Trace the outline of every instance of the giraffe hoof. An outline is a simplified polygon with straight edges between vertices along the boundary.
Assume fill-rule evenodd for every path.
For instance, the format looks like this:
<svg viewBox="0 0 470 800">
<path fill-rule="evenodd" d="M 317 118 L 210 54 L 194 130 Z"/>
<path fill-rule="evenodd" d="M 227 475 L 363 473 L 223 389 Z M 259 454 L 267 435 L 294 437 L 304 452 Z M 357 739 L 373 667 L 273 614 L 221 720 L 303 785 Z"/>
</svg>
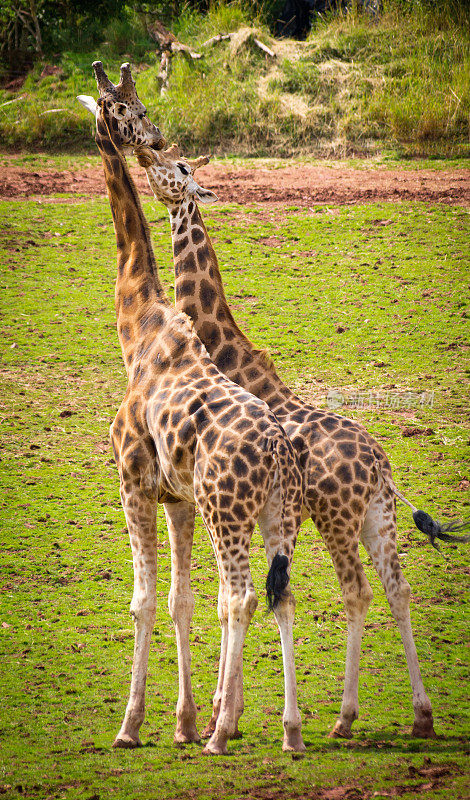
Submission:
<svg viewBox="0 0 470 800">
<path fill-rule="evenodd" d="M 213 724 L 212 720 L 211 720 L 202 732 L 201 737 L 203 739 L 208 739 L 211 737 L 215 730 L 215 721 Z"/>
<path fill-rule="evenodd" d="M 230 739 L 236 740 L 241 739 L 243 738 L 243 734 L 237 727 L 233 734 L 230 735 Z"/>
<path fill-rule="evenodd" d="M 304 743 L 297 745 L 294 746 L 289 743 L 283 742 L 282 749 L 283 752 L 302 753 L 306 752 L 306 747 Z"/>
<path fill-rule="evenodd" d="M 289 752 L 302 753 L 306 751 L 306 747 L 303 741 L 300 731 L 290 731 L 289 734 L 285 734 L 283 743 L 282 748 L 283 752 Z"/>
<path fill-rule="evenodd" d="M 413 738 L 430 739 L 436 739 L 438 738 L 433 726 L 433 722 L 429 723 L 414 723 L 412 733 Z"/>
<path fill-rule="evenodd" d="M 215 743 L 216 742 L 212 743 L 209 741 L 202 751 L 202 755 L 227 755 L 228 753 L 226 745 L 219 744 Z"/>
<path fill-rule="evenodd" d="M 118 748 L 133 749 L 143 746 L 141 741 L 138 736 L 135 738 L 129 735 L 125 734 L 119 734 L 114 741 L 112 747 L 116 749 Z"/>
<path fill-rule="evenodd" d="M 352 739 L 353 735 L 350 728 L 347 728 L 344 724 L 339 721 L 337 721 L 332 731 L 328 734 L 328 738 L 337 738 Z"/>
<path fill-rule="evenodd" d="M 196 729 L 185 732 L 183 731 L 176 731 L 174 735 L 174 744 L 179 745 L 193 743 L 198 743 L 202 740 Z"/>
</svg>

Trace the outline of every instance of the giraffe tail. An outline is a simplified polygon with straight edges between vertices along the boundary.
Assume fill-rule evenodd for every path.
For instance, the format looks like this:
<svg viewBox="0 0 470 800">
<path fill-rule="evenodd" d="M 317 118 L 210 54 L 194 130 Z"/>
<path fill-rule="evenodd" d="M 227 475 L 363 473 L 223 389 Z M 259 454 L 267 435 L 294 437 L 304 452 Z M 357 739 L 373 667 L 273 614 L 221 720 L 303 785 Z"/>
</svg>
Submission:
<svg viewBox="0 0 470 800">
<path fill-rule="evenodd" d="M 288 501 L 288 482 L 292 482 L 297 471 L 300 492 L 298 497 L 301 497 L 301 481 L 300 472 L 297 468 L 296 456 L 289 442 L 281 437 L 276 437 L 272 444 L 273 455 L 277 464 L 279 476 L 280 490 L 280 546 L 271 563 L 266 581 L 266 590 L 268 611 L 273 611 L 279 603 L 285 596 L 285 591 L 289 583 L 290 561 L 289 554 L 293 551 L 286 541 L 286 533 L 289 528 L 288 519 L 290 515 L 286 515 L 286 508 Z M 295 546 L 296 532 L 295 530 L 293 542 Z"/>
<path fill-rule="evenodd" d="M 274 557 L 270 567 L 266 581 L 266 587 L 268 610 L 273 611 L 285 595 L 285 590 L 289 582 L 288 568 L 289 564 L 289 560 L 287 556 L 283 554 L 277 553 Z"/>
<path fill-rule="evenodd" d="M 464 543 L 470 542 L 470 535 L 458 536 L 453 535 L 454 532 L 464 530 L 470 528 L 470 519 L 443 524 L 433 518 L 426 512 L 417 508 L 398 490 L 391 476 L 390 466 L 387 460 L 384 464 L 384 458 L 380 453 L 374 452 L 376 459 L 376 463 L 385 482 L 394 495 L 411 509 L 414 523 L 419 530 L 428 536 L 431 544 L 434 548 L 440 552 L 440 548 L 437 539 L 445 542 Z"/>
<path fill-rule="evenodd" d="M 439 551 L 441 549 L 436 541 L 436 538 L 446 542 L 466 543 L 470 541 L 470 535 L 458 536 L 452 535 L 452 532 L 458 531 L 470 528 L 470 519 L 459 522 L 448 523 L 443 525 L 439 521 L 435 520 L 426 512 L 417 509 L 413 514 L 413 519 L 417 528 L 428 536 L 433 547 Z"/>
</svg>

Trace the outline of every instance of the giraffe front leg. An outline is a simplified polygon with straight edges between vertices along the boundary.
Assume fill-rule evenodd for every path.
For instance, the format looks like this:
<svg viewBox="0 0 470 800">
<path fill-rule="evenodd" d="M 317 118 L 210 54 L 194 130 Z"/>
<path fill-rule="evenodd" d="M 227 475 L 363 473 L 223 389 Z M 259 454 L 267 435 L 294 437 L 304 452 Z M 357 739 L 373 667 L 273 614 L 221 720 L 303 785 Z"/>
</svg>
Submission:
<svg viewBox="0 0 470 800">
<path fill-rule="evenodd" d="M 129 532 L 133 557 L 134 573 L 134 591 L 131 603 L 130 612 L 134 620 L 135 637 L 130 694 L 124 718 L 119 732 L 113 744 L 114 748 L 134 748 L 140 746 L 139 730 L 144 718 L 145 710 L 145 692 L 151 636 L 155 620 L 156 600 L 157 548 L 156 512 L 156 502 L 140 490 L 140 484 L 129 483 L 121 483 L 121 496 Z"/>
<path fill-rule="evenodd" d="M 197 710 L 192 691 L 191 678 L 191 657 L 189 643 L 190 628 L 194 607 L 194 598 L 190 584 L 190 567 L 194 530 L 195 506 L 186 502 L 164 505 L 171 549 L 171 587 L 168 600 L 170 615 L 174 624 L 177 644 L 178 658 L 179 693 L 176 711 L 177 720 L 174 741 L 181 744 L 201 741 L 196 726 Z"/>
</svg>

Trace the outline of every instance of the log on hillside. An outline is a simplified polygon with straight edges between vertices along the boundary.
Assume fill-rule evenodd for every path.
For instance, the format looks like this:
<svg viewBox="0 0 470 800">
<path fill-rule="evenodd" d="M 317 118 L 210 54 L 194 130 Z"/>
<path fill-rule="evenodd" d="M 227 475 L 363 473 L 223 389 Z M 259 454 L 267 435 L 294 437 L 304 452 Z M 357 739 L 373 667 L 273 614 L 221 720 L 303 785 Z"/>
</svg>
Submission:
<svg viewBox="0 0 470 800">
<path fill-rule="evenodd" d="M 181 53 L 190 63 L 194 60 L 200 59 L 202 55 L 194 51 L 188 46 L 181 42 L 158 20 L 154 20 L 148 27 L 149 34 L 157 43 L 159 47 L 161 55 L 160 62 L 160 69 L 158 77 L 161 85 L 160 92 L 163 96 L 168 90 L 172 57 L 177 53 Z"/>
<path fill-rule="evenodd" d="M 172 59 L 175 54 L 180 53 L 190 62 L 202 58 L 202 54 L 194 51 L 188 46 L 178 40 L 173 33 L 166 28 L 159 20 L 154 20 L 147 26 L 150 37 L 158 44 L 160 52 L 160 68 L 158 76 L 160 83 L 160 94 L 165 95 L 168 89 L 172 63 Z M 227 34 L 218 33 L 204 42 L 203 47 L 211 47 L 223 41 L 230 41 L 235 52 L 243 45 L 250 42 L 260 49 L 271 58 L 276 58 L 276 53 L 255 36 L 255 30 L 247 27 Z"/>
<path fill-rule="evenodd" d="M 219 33 L 204 42 L 202 46 L 207 47 L 212 46 L 226 40 L 232 40 L 235 38 L 240 38 L 240 44 L 244 44 L 251 41 L 256 46 L 272 58 L 276 58 L 276 53 L 270 48 L 258 39 L 254 34 L 253 30 L 247 28 L 232 33 L 224 34 Z"/>
</svg>

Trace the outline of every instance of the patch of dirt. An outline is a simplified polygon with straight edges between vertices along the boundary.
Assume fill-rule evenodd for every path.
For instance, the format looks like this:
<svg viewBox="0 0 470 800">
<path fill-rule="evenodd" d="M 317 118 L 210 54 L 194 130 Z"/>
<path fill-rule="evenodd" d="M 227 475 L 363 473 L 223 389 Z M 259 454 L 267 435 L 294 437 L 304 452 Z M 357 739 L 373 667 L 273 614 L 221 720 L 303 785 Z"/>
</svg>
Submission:
<svg viewBox="0 0 470 800">
<path fill-rule="evenodd" d="M 410 200 L 470 207 L 470 171 L 463 169 L 436 171 L 432 170 L 402 171 L 384 169 L 360 170 L 305 165 L 275 169 L 255 168 L 228 168 L 224 165 L 210 164 L 198 171 L 198 179 L 202 185 L 214 191 L 224 203 L 283 205 L 292 204 L 302 207 L 324 204 L 342 205 L 369 202 Z M 31 172 L 20 167 L 4 163 L 0 168 L 0 198 L 9 198 L 66 193 L 89 195 L 102 195 L 106 193 L 102 168 L 93 166 L 76 170 Z M 146 177 L 141 168 L 131 165 L 131 172 L 141 193 L 151 195 Z"/>
<path fill-rule="evenodd" d="M 385 779 L 389 785 L 377 791 L 370 786 L 360 786 L 357 782 L 331 787 L 315 787 L 299 792 L 292 789 L 288 790 L 279 785 L 257 787 L 255 792 L 247 790 L 238 800 L 370 800 L 390 797 L 394 798 L 409 794 L 427 794 L 427 792 L 446 788 L 446 783 L 444 779 L 448 779 L 455 774 L 462 774 L 462 769 L 456 764 L 452 762 L 437 764 L 433 763 L 430 758 L 425 757 L 422 767 L 408 766 L 408 774 L 403 772 L 402 765 L 397 765 L 398 769 L 397 775 Z M 281 774 L 277 776 L 279 784 L 284 776 Z M 401 779 L 407 783 L 400 782 L 399 773 L 403 773 Z"/>
<path fill-rule="evenodd" d="M 280 247 L 286 243 L 284 239 L 277 237 L 271 236 L 269 237 L 265 237 L 258 240 L 259 244 L 269 247 Z"/>
<path fill-rule="evenodd" d="M 402 436 L 406 438 L 407 437 L 412 437 L 421 435 L 424 436 L 429 436 L 434 434 L 436 432 L 430 428 L 407 427 L 402 430 Z"/>
</svg>

